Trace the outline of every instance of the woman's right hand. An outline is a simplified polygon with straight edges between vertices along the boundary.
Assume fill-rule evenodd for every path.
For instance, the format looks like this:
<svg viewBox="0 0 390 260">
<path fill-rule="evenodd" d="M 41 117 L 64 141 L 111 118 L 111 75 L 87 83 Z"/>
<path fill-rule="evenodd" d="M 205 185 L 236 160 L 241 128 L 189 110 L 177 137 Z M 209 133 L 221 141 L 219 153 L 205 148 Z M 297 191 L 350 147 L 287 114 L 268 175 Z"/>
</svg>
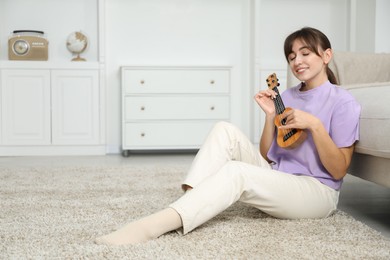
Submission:
<svg viewBox="0 0 390 260">
<path fill-rule="evenodd" d="M 266 114 L 267 116 L 271 116 L 274 117 L 275 115 L 275 107 L 273 99 L 275 99 L 277 94 L 275 91 L 268 89 L 260 91 L 254 96 L 254 98 L 257 103 Z"/>
</svg>

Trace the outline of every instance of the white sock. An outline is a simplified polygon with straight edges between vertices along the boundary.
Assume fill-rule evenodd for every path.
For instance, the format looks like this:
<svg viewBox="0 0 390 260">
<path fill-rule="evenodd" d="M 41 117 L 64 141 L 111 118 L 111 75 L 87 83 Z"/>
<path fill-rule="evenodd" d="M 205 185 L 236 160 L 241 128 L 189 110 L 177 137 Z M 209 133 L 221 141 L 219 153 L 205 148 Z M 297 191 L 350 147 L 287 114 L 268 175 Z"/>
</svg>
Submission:
<svg viewBox="0 0 390 260">
<path fill-rule="evenodd" d="M 182 223 L 180 215 L 172 208 L 166 208 L 166 209 L 140 219 L 135 221 L 128 224 L 116 231 L 104 236 L 99 237 L 94 241 L 98 244 L 118 245 L 135 244 L 148 241 L 149 240 L 154 239 L 170 231 L 172 231 L 182 227 Z"/>
</svg>

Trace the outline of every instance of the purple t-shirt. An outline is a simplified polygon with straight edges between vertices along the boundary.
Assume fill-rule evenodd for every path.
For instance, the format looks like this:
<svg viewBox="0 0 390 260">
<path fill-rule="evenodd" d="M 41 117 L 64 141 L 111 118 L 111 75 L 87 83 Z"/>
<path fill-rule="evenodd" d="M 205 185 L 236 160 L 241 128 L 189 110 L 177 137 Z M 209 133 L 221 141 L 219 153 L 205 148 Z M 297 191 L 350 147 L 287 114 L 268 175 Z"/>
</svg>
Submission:
<svg viewBox="0 0 390 260">
<path fill-rule="evenodd" d="M 313 89 L 306 91 L 300 91 L 301 84 L 295 87 L 287 89 L 281 95 L 285 107 L 289 107 L 307 112 L 315 116 L 320 119 L 337 147 L 341 148 L 350 146 L 359 139 L 359 126 L 360 106 L 352 95 L 347 90 L 327 82 Z M 274 139 L 267 156 L 273 163 L 272 165 L 273 169 L 292 174 L 310 176 L 314 177 L 324 184 L 336 190 L 341 189 L 342 180 L 335 180 L 324 167 L 321 162 L 310 131 L 306 131 L 308 135 L 306 140 L 300 145 L 293 149 L 288 149 L 280 148 Z"/>
</svg>

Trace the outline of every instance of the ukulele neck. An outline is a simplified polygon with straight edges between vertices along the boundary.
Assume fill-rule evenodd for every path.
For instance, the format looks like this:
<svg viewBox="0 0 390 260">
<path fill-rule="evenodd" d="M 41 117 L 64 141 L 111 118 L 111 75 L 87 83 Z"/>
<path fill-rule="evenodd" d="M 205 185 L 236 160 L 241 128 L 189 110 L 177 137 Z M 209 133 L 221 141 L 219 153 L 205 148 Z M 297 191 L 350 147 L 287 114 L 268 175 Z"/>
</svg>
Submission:
<svg viewBox="0 0 390 260">
<path fill-rule="evenodd" d="M 281 97 L 277 87 L 274 87 L 272 90 L 276 92 L 277 94 L 275 98 L 276 99 L 273 99 L 275 105 L 276 113 L 276 114 L 280 115 L 281 114 L 285 111 L 285 107 L 284 105 Z"/>
</svg>

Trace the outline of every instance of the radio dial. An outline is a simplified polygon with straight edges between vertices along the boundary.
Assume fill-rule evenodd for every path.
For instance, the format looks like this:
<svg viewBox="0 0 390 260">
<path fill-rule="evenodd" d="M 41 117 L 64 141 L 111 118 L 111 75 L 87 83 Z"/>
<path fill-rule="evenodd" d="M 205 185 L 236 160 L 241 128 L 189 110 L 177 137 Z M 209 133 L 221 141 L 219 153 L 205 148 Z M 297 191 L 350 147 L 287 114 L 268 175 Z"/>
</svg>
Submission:
<svg viewBox="0 0 390 260">
<path fill-rule="evenodd" d="M 15 53 L 15 54 L 19 55 L 23 55 L 27 53 L 30 47 L 28 43 L 29 42 L 27 42 L 23 40 L 17 40 L 13 45 L 13 49 Z"/>
</svg>

